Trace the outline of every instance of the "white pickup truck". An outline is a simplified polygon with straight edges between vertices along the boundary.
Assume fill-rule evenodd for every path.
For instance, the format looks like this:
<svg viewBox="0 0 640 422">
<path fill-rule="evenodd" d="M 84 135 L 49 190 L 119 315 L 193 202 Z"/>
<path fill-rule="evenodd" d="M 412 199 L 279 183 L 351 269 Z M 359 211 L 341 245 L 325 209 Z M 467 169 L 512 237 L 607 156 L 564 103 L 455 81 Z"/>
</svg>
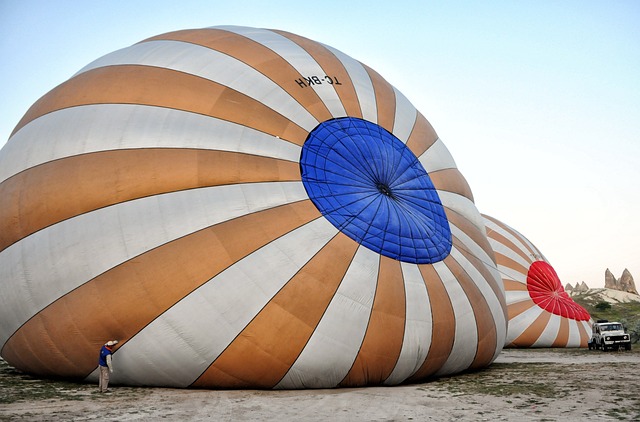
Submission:
<svg viewBox="0 0 640 422">
<path fill-rule="evenodd" d="M 611 350 L 617 350 L 622 347 L 626 350 L 631 350 L 630 334 L 626 333 L 622 324 L 618 322 L 610 322 L 606 320 L 599 320 L 592 325 L 592 335 L 588 345 L 589 349 L 600 349 L 604 351 Z"/>
</svg>

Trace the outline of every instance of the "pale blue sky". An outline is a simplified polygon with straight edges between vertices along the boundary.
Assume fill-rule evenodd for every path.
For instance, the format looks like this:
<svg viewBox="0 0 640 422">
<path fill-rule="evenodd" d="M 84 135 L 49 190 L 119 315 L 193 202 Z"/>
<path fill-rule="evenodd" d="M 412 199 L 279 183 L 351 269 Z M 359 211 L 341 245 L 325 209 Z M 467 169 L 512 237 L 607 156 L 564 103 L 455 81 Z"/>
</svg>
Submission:
<svg viewBox="0 0 640 422">
<path fill-rule="evenodd" d="M 4 144 L 21 117 L 37 99 L 98 57 L 151 36 L 174 30 L 232 24 L 285 30 L 328 44 L 372 67 L 407 96 L 434 126 L 471 186 L 479 210 L 503 221 L 529 238 L 547 257 L 564 283 L 585 281 L 590 287 L 603 287 L 606 267 L 618 278 L 626 267 L 640 281 L 640 1 L 395 1 L 391 2 L 353 1 L 178 1 L 0 0 L 0 145 Z"/>
</svg>

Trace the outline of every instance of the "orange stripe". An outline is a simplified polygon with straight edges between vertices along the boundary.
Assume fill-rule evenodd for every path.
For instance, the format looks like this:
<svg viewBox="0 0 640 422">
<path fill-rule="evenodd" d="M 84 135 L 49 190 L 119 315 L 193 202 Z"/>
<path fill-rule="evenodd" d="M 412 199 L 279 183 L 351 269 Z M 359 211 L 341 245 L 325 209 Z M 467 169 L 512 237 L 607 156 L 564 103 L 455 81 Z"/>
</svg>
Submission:
<svg viewBox="0 0 640 422">
<path fill-rule="evenodd" d="M 36 102 L 29 110 L 19 123 L 13 133 L 29 122 L 45 114 L 65 108 L 90 104 L 140 104 L 177 109 L 214 117 L 244 125 L 283 138 L 300 145 L 305 141 L 308 132 L 262 103 L 223 85 L 189 74 L 162 68 L 132 65 L 121 65 L 98 68 L 80 74 L 55 88 Z"/>
<path fill-rule="evenodd" d="M 48 226 L 80 214 L 125 201 L 170 192 L 196 188 L 229 184 L 274 181 L 292 181 L 301 180 L 298 163 L 251 155 L 219 151 L 179 149 L 149 149 L 111 151 L 86 154 L 53 161 L 22 172 L 0 183 L 0 196 L 6 200 L 6 206 L 0 208 L 0 251 L 20 239 Z"/>
<path fill-rule="evenodd" d="M 456 193 L 467 198 L 473 202 L 474 198 L 471 189 L 463 175 L 462 175 L 458 169 L 446 169 L 429 173 L 429 176 L 437 190 L 442 191 Z"/>
<path fill-rule="evenodd" d="M 496 263 L 501 266 L 511 269 L 525 276 L 525 280 L 528 273 L 529 268 L 524 267 L 519 263 L 508 257 L 499 253 L 496 253 Z"/>
<path fill-rule="evenodd" d="M 496 350 L 497 340 L 497 333 L 491 310 L 486 300 L 474 282 L 458 262 L 450 255 L 443 261 L 454 275 L 458 283 L 463 290 L 472 308 L 476 324 L 477 336 L 478 339 L 475 358 L 469 369 L 474 369 L 486 366 L 490 363 Z"/>
<path fill-rule="evenodd" d="M 438 274 L 435 270 L 432 265 L 418 265 L 426 286 L 430 301 L 432 320 L 432 338 L 429 351 L 425 361 L 420 368 L 409 380 L 413 382 L 419 381 L 432 375 L 440 369 L 450 356 L 455 336 L 455 316 L 452 304 L 448 294 Z"/>
<path fill-rule="evenodd" d="M 533 263 L 532 256 L 527 254 L 527 252 L 523 250 L 508 239 L 499 233 L 494 231 L 487 227 L 487 236 L 508 248 L 512 250 L 524 259 L 528 264 Z M 496 253 L 497 258 L 504 255 Z M 523 273 L 527 274 L 528 269 Z"/>
<path fill-rule="evenodd" d="M 487 265 L 495 264 L 493 260 L 495 255 L 492 247 L 488 240 L 484 231 L 480 229 L 469 220 L 451 209 L 445 207 L 445 213 L 449 223 L 462 231 L 478 246 L 482 249 L 491 261 L 492 262 L 484 262 Z M 459 247 L 461 249 L 465 248 L 465 244 L 460 244 Z M 477 256 L 476 259 L 481 260 Z"/>
<path fill-rule="evenodd" d="M 310 338 L 342 280 L 357 249 L 359 244 L 340 233 L 330 242 L 291 279 L 287 284 L 265 307 L 203 374 L 191 386 L 196 387 L 204 387 L 214 385 L 220 388 L 273 388 L 289 370 Z"/>
<path fill-rule="evenodd" d="M 516 347 L 531 347 L 540 337 L 542 333 L 548 324 L 551 314 L 543 311 L 541 315 L 532 323 L 529 326 L 519 337 L 514 340 L 511 344 Z"/>
<path fill-rule="evenodd" d="M 526 284 L 519 282 L 507 279 L 503 279 L 503 283 L 505 288 L 505 291 L 528 291 Z"/>
<path fill-rule="evenodd" d="M 588 346 L 588 342 L 591 336 L 591 332 L 589 331 L 578 321 L 577 324 L 579 330 L 580 336 L 580 346 L 578 346 L 583 348 Z"/>
<path fill-rule="evenodd" d="M 404 284 L 400 262 L 381 255 L 377 288 L 369 323 L 361 348 L 349 372 L 340 384 L 341 387 L 370 385 L 382 383 L 392 372 L 400 355 L 404 334 L 406 310 Z"/>
<path fill-rule="evenodd" d="M 303 37 L 288 32 L 273 30 L 277 33 L 291 40 L 300 46 L 312 56 L 324 71 L 324 75 L 314 75 L 320 77 L 323 84 L 328 83 L 326 77 L 333 81 L 332 87 L 335 89 L 348 116 L 362 118 L 362 113 L 359 101 L 353 84 L 349 75 L 343 65 L 334 54 L 321 44 Z"/>
<path fill-rule="evenodd" d="M 418 157 L 420 156 L 435 143 L 438 137 L 434 129 L 424 116 L 418 112 L 416 117 L 416 121 L 406 144 L 409 149 Z"/>
<path fill-rule="evenodd" d="M 320 122 L 333 118 L 330 113 L 315 91 L 309 86 L 303 87 L 297 82 L 305 77 L 310 77 L 315 75 L 302 75 L 289 63 L 270 49 L 241 35 L 218 29 L 199 29 L 195 30 L 184 30 L 157 36 L 144 41 L 159 40 L 172 40 L 188 42 L 210 48 L 236 58 L 263 74 L 285 90 L 305 108 Z M 349 78 L 345 78 L 346 83 Z"/>
<path fill-rule="evenodd" d="M 373 85 L 376 98 L 377 112 L 378 121 L 377 124 L 391 133 L 393 132 L 393 126 L 395 118 L 396 104 L 395 93 L 391 85 L 382 78 L 377 72 L 365 65 L 363 65 L 370 77 Z"/>
<path fill-rule="evenodd" d="M 532 300 L 524 300 L 524 301 L 513 303 L 507 305 L 508 319 L 511 320 L 522 313 L 530 309 L 535 306 L 536 306 Z"/>
<path fill-rule="evenodd" d="M 278 237 L 320 216 L 314 205 L 307 200 L 241 217 L 197 232 L 166 244 L 119 265 L 79 287 L 50 305 L 26 323 L 9 339 L 3 350 L 3 357 L 18 368 L 28 368 L 37 373 L 76 377 L 84 377 L 96 367 L 95 350 L 109 338 L 117 338 L 125 342 L 182 298 L 234 263 Z M 60 361 L 50 352 L 52 348 L 60 350 L 70 361 Z"/>
<path fill-rule="evenodd" d="M 566 347 L 568 343 L 569 339 L 569 323 L 568 319 L 563 317 L 559 317 L 560 319 L 560 326 L 558 332 L 558 334 L 550 347 Z"/>
<path fill-rule="evenodd" d="M 87 341 L 85 333 L 80 333 L 74 324 L 61 325 L 56 322 L 57 315 L 48 314 L 44 315 L 37 314 L 29 322 L 28 333 L 25 335 L 20 331 L 8 340 L 2 348 L 2 357 L 12 366 L 23 371 L 44 376 L 60 376 L 83 377 L 87 375 L 87 363 L 92 364 L 94 369 L 97 365 L 97 354 L 105 339 L 96 339 L 90 348 L 85 349 L 86 356 L 80 356 L 74 352 L 74 347 L 68 348 L 61 346 L 58 342 L 62 336 L 73 344 Z M 88 317 L 84 314 L 83 319 Z M 68 355 L 69 350 L 72 354 Z"/>
</svg>

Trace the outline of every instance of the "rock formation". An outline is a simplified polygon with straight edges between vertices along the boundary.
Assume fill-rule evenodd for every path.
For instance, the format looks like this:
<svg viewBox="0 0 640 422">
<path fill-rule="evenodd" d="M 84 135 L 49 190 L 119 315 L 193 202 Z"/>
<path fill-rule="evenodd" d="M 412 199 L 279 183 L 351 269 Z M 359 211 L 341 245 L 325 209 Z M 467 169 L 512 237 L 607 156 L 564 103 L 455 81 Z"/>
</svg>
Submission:
<svg viewBox="0 0 640 422">
<path fill-rule="evenodd" d="M 629 293 L 638 294 L 638 291 L 636 287 L 634 282 L 633 277 L 629 271 L 625 268 L 620 279 L 616 279 L 607 267 L 605 274 L 605 288 L 621 291 Z"/>
<path fill-rule="evenodd" d="M 613 275 L 608 268 L 607 268 L 605 272 L 605 288 L 618 290 L 617 285 L 616 286 L 617 281 L 615 277 Z"/>
<path fill-rule="evenodd" d="M 583 281 L 581 282 L 576 282 L 576 286 L 572 286 L 571 283 L 567 283 L 565 287 L 565 291 L 574 295 L 588 292 L 589 288 L 587 284 Z"/>
<path fill-rule="evenodd" d="M 579 285 L 576 282 L 576 290 L 577 290 L 582 293 L 589 291 L 590 288 L 588 286 L 583 280 Z"/>
<path fill-rule="evenodd" d="M 620 279 L 618 281 L 619 286 L 621 290 L 630 293 L 639 294 L 637 289 L 634 282 L 633 277 L 629 271 L 625 268 Z"/>
</svg>

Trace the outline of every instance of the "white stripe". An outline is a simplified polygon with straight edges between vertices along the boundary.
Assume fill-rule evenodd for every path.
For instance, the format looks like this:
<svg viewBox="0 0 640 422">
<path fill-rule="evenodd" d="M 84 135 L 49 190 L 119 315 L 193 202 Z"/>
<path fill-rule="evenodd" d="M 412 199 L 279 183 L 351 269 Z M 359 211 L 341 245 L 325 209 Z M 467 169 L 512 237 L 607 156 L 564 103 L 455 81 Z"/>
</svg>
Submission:
<svg viewBox="0 0 640 422">
<path fill-rule="evenodd" d="M 496 255 L 500 254 L 514 261 L 519 264 L 525 268 L 527 273 L 532 261 L 528 261 L 526 260 L 512 248 L 501 243 L 497 241 L 492 238 L 489 238 L 490 243 Z"/>
<path fill-rule="evenodd" d="M 569 330 L 568 341 L 566 347 L 580 347 L 581 339 L 581 333 L 582 327 L 579 321 L 567 318 L 569 325 Z"/>
<path fill-rule="evenodd" d="M 279 389 L 316 388 L 331 388 L 337 386 L 348 373 L 358 353 L 365 335 L 372 309 L 377 283 L 380 255 L 367 248 L 360 246 L 343 280 L 325 313 L 302 352 L 285 376 L 274 388 Z"/>
<path fill-rule="evenodd" d="M 321 79 L 327 76 L 325 72 L 312 56 L 307 53 L 302 47 L 285 37 L 275 32 L 263 29 L 251 28 L 236 26 L 216 26 L 215 29 L 220 29 L 235 33 L 248 38 L 260 44 L 273 51 L 294 67 L 300 74 L 304 78 L 316 76 Z M 316 92 L 328 109 L 331 114 L 334 118 L 347 116 L 346 112 L 339 97 L 332 84 L 326 83 L 312 85 L 301 89 L 312 89 Z"/>
<path fill-rule="evenodd" d="M 541 259 L 541 255 L 540 251 L 534 246 L 521 234 L 509 226 L 503 223 L 502 224 L 511 230 L 510 232 L 500 225 L 484 217 L 483 216 L 487 230 L 488 236 L 491 230 L 492 230 L 509 240 L 527 256 L 529 260 L 528 264 L 523 266 L 527 269 L 533 261 Z M 527 247 L 528 244 L 534 252 L 540 256 L 536 258 L 537 257 L 532 256 Z M 517 237 L 513 235 L 511 231 L 517 233 Z"/>
<path fill-rule="evenodd" d="M 154 40 L 140 43 L 111 53 L 96 60 L 78 72 L 78 74 L 100 67 L 118 65 L 138 65 L 164 68 L 186 73 L 219 83 L 256 100 L 264 104 L 308 131 L 313 130 L 319 123 L 308 110 L 301 105 L 287 92 L 266 76 L 236 58 L 215 50 L 195 44 L 178 41 L 164 40 Z"/>
<path fill-rule="evenodd" d="M 32 316 L 62 296 L 102 273 L 144 252 L 198 230 L 239 216 L 308 198 L 301 182 L 245 184 L 197 189 L 153 196 L 123 203 L 101 209 L 66 220 L 37 232 L 17 242 L 0 252 L 0 280 L 6 281 L 0 300 L 0 345 Z"/>
<path fill-rule="evenodd" d="M 453 224 L 450 223 L 450 229 L 453 236 L 458 239 L 463 246 L 462 248 L 482 263 L 490 270 L 494 270 L 493 275 L 498 275 L 496 266 L 491 256 L 465 232 Z M 496 279 L 498 285 L 502 285 L 501 277 L 500 279 L 499 275 Z"/>
<path fill-rule="evenodd" d="M 401 141 L 406 144 L 415 124 L 417 116 L 417 111 L 415 108 L 403 94 L 394 87 L 393 88 L 396 101 L 395 118 L 393 126 L 393 134 Z"/>
<path fill-rule="evenodd" d="M 239 261 L 187 296 L 151 323 L 118 350 L 118 371 L 114 374 L 113 381 L 135 385 L 169 386 L 187 387 L 197 379 L 291 278 L 339 231 L 324 218 L 319 218 L 272 242 Z"/>
<path fill-rule="evenodd" d="M 466 252 L 470 254 L 482 263 L 486 269 L 490 272 L 493 277 L 493 283 L 502 293 L 503 298 L 505 293 L 504 284 L 501 275 L 491 256 L 466 233 L 456 226 L 450 223 L 450 228 L 453 236 L 457 238 L 462 244 Z M 465 262 L 468 262 L 473 268 L 469 269 L 468 273 L 476 274 L 484 288 L 489 289 L 490 290 L 485 290 L 485 295 L 489 295 L 495 298 L 495 294 L 488 280 L 484 278 L 467 258 L 463 257 Z M 502 313 L 502 319 L 504 319 L 504 313 Z M 502 304 L 497 307 L 501 308 Z"/>
<path fill-rule="evenodd" d="M 364 66 L 356 60 L 336 49 L 326 45 L 324 46 L 333 53 L 341 62 L 349 75 L 357 95 L 363 119 L 377 124 L 377 105 L 374 87 L 370 77 Z"/>
<path fill-rule="evenodd" d="M 441 261 L 432 265 L 436 271 L 441 279 L 451 301 L 455 318 L 455 329 L 453 346 L 447 360 L 440 369 L 436 372 L 436 376 L 440 376 L 459 372 L 467 368 L 472 364 L 476 354 L 478 342 L 477 327 L 474 313 L 468 298 L 454 275 L 444 262 Z"/>
<path fill-rule="evenodd" d="M 206 116 L 172 109 L 139 105 L 105 104 L 69 108 L 46 114 L 31 122 L 19 130 L 0 151 L 0 182 L 28 168 L 65 157 L 100 151 L 133 148 L 189 148 L 238 152 L 299 162 L 301 147 L 286 141 L 241 125 Z"/>
<path fill-rule="evenodd" d="M 447 169 L 455 169 L 457 168 L 454 160 L 451 154 L 440 138 L 438 138 L 418 159 L 428 173 L 434 172 Z"/>
<path fill-rule="evenodd" d="M 526 286 L 527 276 L 521 272 L 511 268 L 502 265 L 498 265 L 498 269 L 501 274 L 503 281 L 508 280 L 518 282 Z M 506 286 L 505 289 L 506 291 Z"/>
<path fill-rule="evenodd" d="M 510 344 L 527 330 L 530 326 L 533 320 L 534 322 L 542 312 L 542 309 L 536 305 L 532 303 L 532 307 L 511 319 L 509 321 L 507 336 L 505 344 Z"/>
<path fill-rule="evenodd" d="M 506 301 L 507 305 L 509 305 L 528 300 L 531 300 L 531 298 L 528 291 L 524 291 L 514 290 L 512 291 L 506 291 L 505 294 Z"/>
<path fill-rule="evenodd" d="M 393 372 L 383 383 L 387 385 L 399 384 L 414 374 L 423 364 L 430 348 L 432 339 L 432 319 L 430 301 L 424 280 L 417 265 L 403 262 L 401 264 L 405 288 L 406 310 L 405 330 L 401 352 Z"/>
<path fill-rule="evenodd" d="M 539 249 L 529 241 L 529 239 L 522 235 L 523 234 L 518 233 L 521 237 L 523 242 L 526 243 L 533 252 L 533 255 L 526 250 L 528 256 L 531 256 L 533 261 L 544 261 L 548 263 L 550 263 L 548 261 Z"/>
<path fill-rule="evenodd" d="M 436 190 L 443 206 L 455 212 L 466 219 L 470 223 L 471 223 L 478 229 L 480 233 L 485 233 L 485 228 L 480 214 L 473 201 L 466 197 L 456 193 L 440 190 Z"/>
</svg>

